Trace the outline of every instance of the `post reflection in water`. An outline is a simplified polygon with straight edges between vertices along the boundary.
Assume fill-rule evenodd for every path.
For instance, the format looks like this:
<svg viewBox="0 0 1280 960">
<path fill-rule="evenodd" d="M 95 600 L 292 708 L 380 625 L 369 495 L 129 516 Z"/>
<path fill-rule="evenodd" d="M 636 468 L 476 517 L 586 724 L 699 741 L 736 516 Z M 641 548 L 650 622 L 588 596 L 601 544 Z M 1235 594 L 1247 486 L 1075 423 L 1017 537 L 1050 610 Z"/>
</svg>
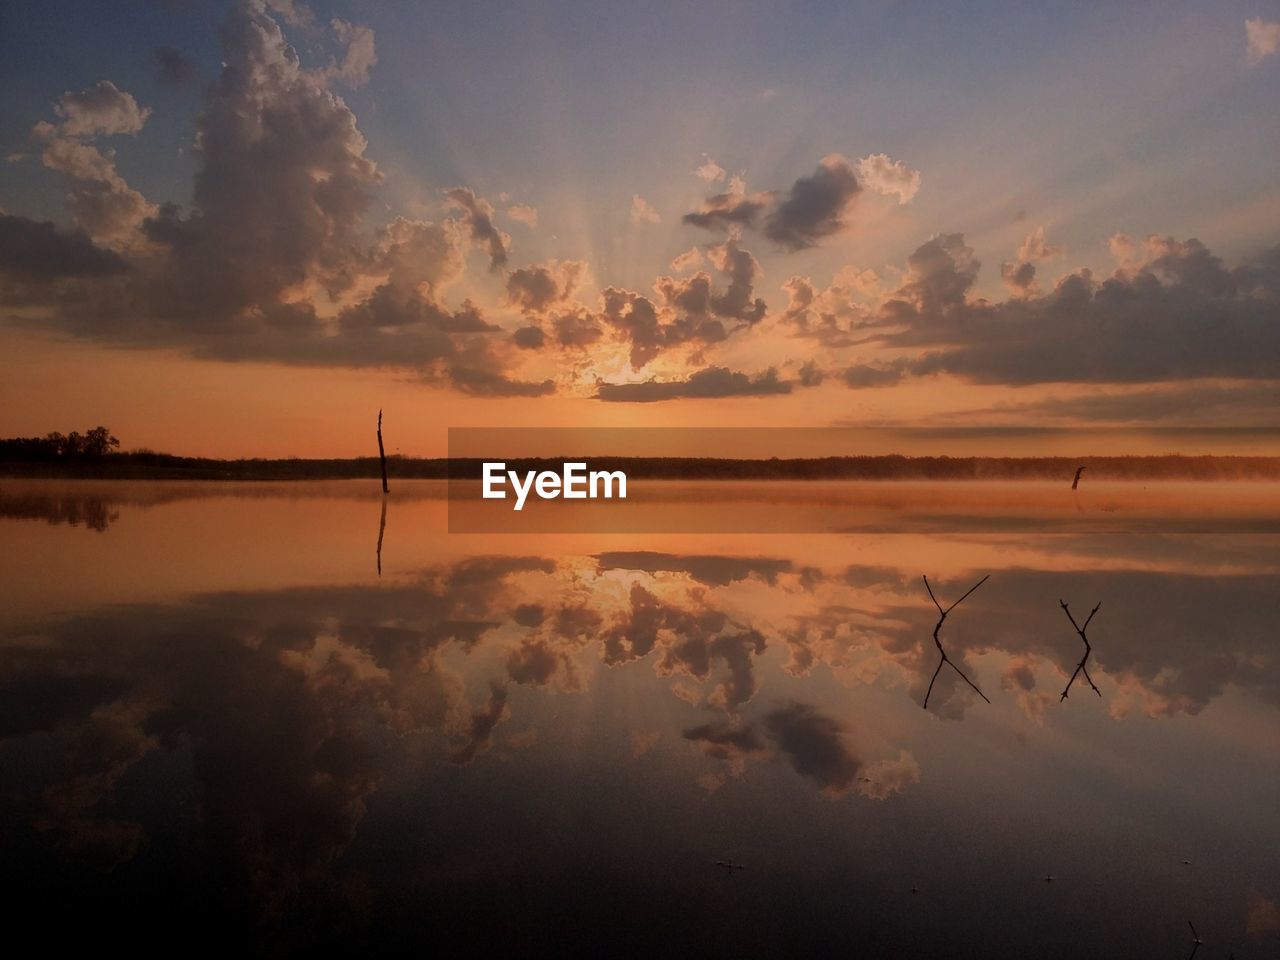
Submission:
<svg viewBox="0 0 1280 960">
<path fill-rule="evenodd" d="M 1170 956 L 1186 951 L 1189 920 L 1210 951 L 1269 956 L 1280 944 L 1280 824 L 1279 537 L 1269 535 L 1017 534 L 446 536 L 442 499 L 398 484 L 393 536 L 382 556 L 388 504 L 381 500 L 376 571 L 367 567 L 370 498 L 341 485 L 273 489 L 125 484 L 82 491 L 114 518 L 101 536 L 32 520 L 89 513 L 75 491 L 0 487 L 0 583 L 15 600 L 0 617 L 0 788 L 7 899 L 20 927 L 41 922 L 51 942 L 86 943 L 126 924 L 139 945 L 287 953 L 327 946 L 388 953 L 410 943 L 527 954 L 542 942 L 621 953 L 881 953 L 960 956 Z M 942 642 L 956 669 L 936 674 L 935 609 L 921 579 L 952 600 L 989 575 L 947 622 Z M 1100 696 L 1061 698 L 1084 653 Z M 1076 633 L 1064 622 L 1062 598 L 1106 608 Z"/>
</svg>

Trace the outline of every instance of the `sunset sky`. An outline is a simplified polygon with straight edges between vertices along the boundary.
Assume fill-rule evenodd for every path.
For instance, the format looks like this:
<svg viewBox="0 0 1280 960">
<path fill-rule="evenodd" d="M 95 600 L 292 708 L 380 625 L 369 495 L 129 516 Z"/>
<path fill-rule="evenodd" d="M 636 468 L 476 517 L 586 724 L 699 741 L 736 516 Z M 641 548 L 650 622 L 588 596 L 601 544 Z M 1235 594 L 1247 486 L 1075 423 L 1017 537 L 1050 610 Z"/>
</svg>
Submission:
<svg viewBox="0 0 1280 960">
<path fill-rule="evenodd" d="M 1152 4 L 410 4 L 171 1 L 103 8 L 91 3 L 5 5 L 0 29 L 0 437 L 109 425 L 126 446 L 217 456 L 368 455 L 376 410 L 385 408 L 390 451 L 442 455 L 448 426 L 587 426 L 1276 427 L 1280 383 L 1280 2 Z M 993 450 L 1018 453 L 1018 431 L 994 432 Z"/>
</svg>

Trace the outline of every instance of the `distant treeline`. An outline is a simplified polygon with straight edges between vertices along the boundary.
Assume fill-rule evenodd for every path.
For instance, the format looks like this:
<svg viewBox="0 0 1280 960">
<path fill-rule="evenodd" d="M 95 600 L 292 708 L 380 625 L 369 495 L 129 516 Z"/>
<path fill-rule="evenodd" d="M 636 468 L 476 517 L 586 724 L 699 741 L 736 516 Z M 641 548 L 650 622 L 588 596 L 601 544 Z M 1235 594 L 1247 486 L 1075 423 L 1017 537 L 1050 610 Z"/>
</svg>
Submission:
<svg viewBox="0 0 1280 960">
<path fill-rule="evenodd" d="M 98 426 L 81 434 L 77 430 L 65 435 L 59 432 L 52 432 L 43 437 L 0 439 L 0 462 L 51 463 L 73 461 L 97 460 L 111 453 L 119 447 L 120 442 L 105 426 Z"/>
<path fill-rule="evenodd" d="M 1084 480 L 1280 480 L 1280 457 L 1210 456 L 964 457 L 885 455 L 787 459 L 753 459 L 618 457 L 515 458 L 506 460 L 507 470 L 558 470 L 564 461 L 587 461 L 592 469 L 622 470 L 632 479 L 797 480 L 1070 480 L 1078 466 L 1085 466 Z M 379 478 L 379 463 L 376 457 L 345 459 L 254 459 L 224 460 L 175 456 L 145 451 L 121 453 L 50 455 L 43 449 L 30 456 L 29 440 L 0 441 L 0 473 L 12 476 L 74 476 L 129 479 L 265 480 Z M 480 479 L 483 459 L 412 458 L 393 456 L 388 458 L 388 474 L 393 479 Z"/>
</svg>

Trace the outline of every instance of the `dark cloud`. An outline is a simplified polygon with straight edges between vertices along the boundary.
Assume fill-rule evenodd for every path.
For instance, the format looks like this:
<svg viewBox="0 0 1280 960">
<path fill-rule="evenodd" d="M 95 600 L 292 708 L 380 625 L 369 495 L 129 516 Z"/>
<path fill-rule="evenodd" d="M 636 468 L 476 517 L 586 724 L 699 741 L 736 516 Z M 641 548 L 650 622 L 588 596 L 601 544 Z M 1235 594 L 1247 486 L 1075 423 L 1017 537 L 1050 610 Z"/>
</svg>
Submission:
<svg viewBox="0 0 1280 960">
<path fill-rule="evenodd" d="M 534 326 L 520 327 L 512 333 L 512 338 L 516 345 L 524 349 L 540 349 L 545 343 L 545 335 L 541 328 Z"/>
<path fill-rule="evenodd" d="M 755 227 L 762 213 L 772 201 L 772 195 L 768 193 L 747 194 L 730 192 L 714 195 L 705 200 L 700 210 L 685 214 L 682 218 L 683 223 L 707 229 L 727 229 L 731 227 Z"/>
<path fill-rule="evenodd" d="M 1005 261 L 1001 266 L 1001 276 L 1007 286 L 1014 292 L 1021 293 L 1032 289 L 1036 275 L 1036 265 L 1031 262 L 1021 261 L 1015 262 Z"/>
<path fill-rule="evenodd" d="M 1135 383 L 1187 378 L 1280 379 L 1280 246 L 1240 266 L 1230 269 L 1197 240 L 1148 237 L 1143 258 L 1127 264 L 1100 282 L 1087 269 L 1063 276 L 1049 293 L 996 303 L 968 298 L 980 267 L 960 234 L 946 234 L 930 240 L 911 255 L 907 280 L 882 309 L 880 323 L 900 329 L 877 338 L 886 346 L 918 351 L 914 358 L 891 368 L 903 377 L 947 373 L 978 383 L 1110 382 Z"/>
<path fill-rule="evenodd" d="M 855 364 L 845 369 L 841 376 L 845 383 L 852 388 L 861 388 L 885 386 L 900 382 L 907 374 L 910 364 L 902 360 L 888 363 L 866 364 Z"/>
<path fill-rule="evenodd" d="M 764 716 L 762 725 L 797 772 L 815 781 L 825 792 L 838 795 L 848 789 L 856 779 L 861 765 L 847 744 L 845 728 L 836 720 L 822 713 L 811 705 L 792 702 Z"/>
<path fill-rule="evenodd" d="M 748 758 L 767 754 L 770 743 L 799 774 L 816 782 L 825 794 L 836 797 L 844 793 L 856 782 L 862 765 L 849 746 L 845 729 L 837 720 L 821 712 L 811 705 L 792 701 L 768 713 L 759 721 L 742 725 L 723 722 L 713 722 L 685 730 L 683 737 L 698 744 L 706 755 L 727 762 L 734 771 L 740 771 Z"/>
<path fill-rule="evenodd" d="M 712 366 L 698 371 L 685 380 L 658 381 L 650 380 L 637 383 L 600 383 L 595 398 L 609 402 L 645 403 L 684 398 L 713 398 L 774 395 L 791 393 L 792 383 L 780 380 L 774 368 L 754 377 L 725 368 Z"/>
<path fill-rule="evenodd" d="M 767 219 L 764 228 L 764 235 L 792 251 L 812 246 L 820 240 L 845 229 L 847 212 L 861 189 L 856 171 L 847 159 L 837 154 L 830 154 L 821 161 L 813 175 L 796 180 L 783 200 Z"/>
<path fill-rule="evenodd" d="M 506 286 L 509 301 L 527 313 L 542 314 L 553 307 L 560 306 L 571 300 L 578 290 L 586 271 L 586 263 L 579 261 L 551 261 L 545 264 L 532 265 L 512 271 L 508 276 Z"/>
<path fill-rule="evenodd" d="M 564 348 L 584 349 L 599 341 L 604 335 L 604 331 L 600 323 L 584 309 L 580 308 L 553 316 L 550 323 L 555 341 Z"/>
<path fill-rule="evenodd" d="M 155 76 L 159 82 L 172 85 L 191 83 L 197 80 L 198 74 L 193 62 L 178 50 L 167 46 L 153 48 L 152 54 L 155 67 Z"/>
<path fill-rule="evenodd" d="M 470 188 L 458 187 L 446 190 L 445 195 L 449 204 L 464 211 L 467 216 L 465 221 L 470 231 L 471 238 L 487 250 L 490 260 L 490 270 L 497 271 L 505 267 L 508 257 L 510 237 L 496 227 L 493 221 L 494 209 L 488 202 L 478 197 Z"/>
<path fill-rule="evenodd" d="M 18 284 L 30 283 L 39 284 L 60 278 L 99 277 L 124 273 L 128 269 L 125 259 L 115 252 L 95 245 L 84 232 L 61 230 L 51 222 L 34 220 L 0 213 L 0 273 Z"/>
</svg>

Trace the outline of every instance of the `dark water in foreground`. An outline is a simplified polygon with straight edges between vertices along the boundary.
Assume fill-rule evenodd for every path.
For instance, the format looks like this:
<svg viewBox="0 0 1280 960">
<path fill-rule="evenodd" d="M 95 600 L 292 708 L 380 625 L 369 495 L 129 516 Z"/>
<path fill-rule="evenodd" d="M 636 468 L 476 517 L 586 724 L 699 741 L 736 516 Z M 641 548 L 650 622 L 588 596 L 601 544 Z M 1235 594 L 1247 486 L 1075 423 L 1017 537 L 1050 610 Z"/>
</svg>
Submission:
<svg viewBox="0 0 1280 960">
<path fill-rule="evenodd" d="M 379 575 L 380 496 L 367 482 L 279 485 L 0 482 L 0 838 L 9 935 L 37 934 L 43 947 L 120 945 L 135 952 L 291 954 L 333 948 L 369 953 L 526 954 L 538 948 L 597 955 L 824 955 L 1036 957 L 1187 957 L 1194 923 L 1201 958 L 1280 956 L 1280 534 L 1248 532 L 1248 511 L 1273 491 L 1254 485 L 1243 499 L 1211 486 L 1160 495 L 1191 519 L 1230 506 L 1231 533 L 1156 533 L 1150 523 L 1048 533 L 968 530 L 953 508 L 937 523 L 851 534 L 447 534 L 446 506 L 432 482 L 400 485 L 388 503 Z M 988 573 L 991 578 L 948 617 L 940 637 L 991 705 L 944 668 L 926 711 L 920 705 L 938 660 L 924 573 L 946 605 Z M 1102 696 L 1078 678 L 1065 703 L 1059 697 L 1084 650 L 1058 600 L 1081 618 L 1097 603 L 1089 671 Z M 698 512 L 742 508 L 688 485 Z"/>
</svg>

